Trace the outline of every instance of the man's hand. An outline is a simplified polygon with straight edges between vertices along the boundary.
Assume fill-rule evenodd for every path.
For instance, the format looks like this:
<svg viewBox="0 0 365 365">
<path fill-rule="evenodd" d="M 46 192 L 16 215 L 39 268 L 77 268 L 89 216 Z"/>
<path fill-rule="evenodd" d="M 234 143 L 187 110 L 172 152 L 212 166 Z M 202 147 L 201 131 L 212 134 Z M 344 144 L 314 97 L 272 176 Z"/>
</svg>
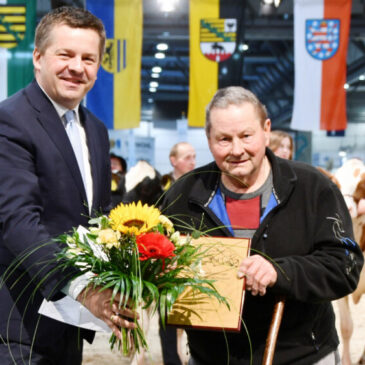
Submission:
<svg viewBox="0 0 365 365">
<path fill-rule="evenodd" d="M 238 270 L 238 278 L 246 278 L 246 290 L 251 291 L 252 295 L 265 295 L 267 287 L 270 287 L 274 285 L 277 279 L 277 273 L 273 265 L 266 259 L 259 255 L 254 255 L 244 259 L 241 263 Z"/>
<path fill-rule="evenodd" d="M 121 340 L 121 336 L 120 328 L 122 327 L 131 329 L 136 328 L 136 324 L 132 321 L 139 318 L 139 316 L 136 312 L 129 309 L 123 309 L 118 306 L 120 297 L 119 294 L 115 296 L 113 304 L 111 302 L 112 294 L 112 290 L 107 289 L 100 292 L 100 287 L 95 288 L 87 287 L 78 295 L 77 300 L 87 308 L 93 315 L 102 320 L 110 327 L 115 335 Z"/>
</svg>

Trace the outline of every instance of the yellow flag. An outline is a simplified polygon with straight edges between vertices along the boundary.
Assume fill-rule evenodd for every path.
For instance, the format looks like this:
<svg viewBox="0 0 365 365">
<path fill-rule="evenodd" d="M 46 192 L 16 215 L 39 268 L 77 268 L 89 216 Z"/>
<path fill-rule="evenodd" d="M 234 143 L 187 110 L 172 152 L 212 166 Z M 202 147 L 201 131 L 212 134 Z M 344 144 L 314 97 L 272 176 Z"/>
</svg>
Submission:
<svg viewBox="0 0 365 365">
<path fill-rule="evenodd" d="M 219 0 L 190 0 L 190 65 L 189 88 L 188 123 L 191 127 L 203 127 L 205 123 L 205 109 L 218 87 L 218 63 L 207 58 L 202 52 L 200 47 L 201 35 L 204 36 L 205 28 L 201 28 L 201 21 L 205 19 L 219 19 Z"/>
<path fill-rule="evenodd" d="M 142 38 L 143 21 L 142 6 L 142 0 L 87 0 L 86 7 L 103 21 L 106 31 L 106 50 L 98 74 L 98 78 L 92 90 L 87 94 L 87 107 L 102 120 L 109 129 L 125 129 L 138 127 L 140 122 L 141 96 L 140 82 L 141 72 Z"/>
<path fill-rule="evenodd" d="M 140 84 L 141 66 L 142 34 L 143 23 L 142 10 L 142 0 L 125 0 L 121 1 L 115 1 L 115 33 L 119 38 L 127 40 L 127 51 L 125 56 L 126 66 L 124 72 L 116 73 L 114 77 L 114 129 L 129 128 L 134 128 L 139 126 L 140 120 L 141 98 L 141 88 Z"/>
</svg>

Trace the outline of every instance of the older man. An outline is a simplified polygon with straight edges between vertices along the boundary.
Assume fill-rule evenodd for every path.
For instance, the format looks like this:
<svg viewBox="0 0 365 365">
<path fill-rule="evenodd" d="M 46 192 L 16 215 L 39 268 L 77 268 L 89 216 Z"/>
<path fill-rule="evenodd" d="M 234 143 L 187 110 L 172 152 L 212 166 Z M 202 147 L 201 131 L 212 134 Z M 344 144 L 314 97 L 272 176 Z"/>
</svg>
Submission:
<svg viewBox="0 0 365 365">
<path fill-rule="evenodd" d="M 169 155 L 170 162 L 173 169 L 170 173 L 162 176 L 162 185 L 165 191 L 171 186 L 171 184 L 183 175 L 191 171 L 195 168 L 196 160 L 196 154 L 195 150 L 193 146 L 187 142 L 177 142 L 171 149 Z"/>
<path fill-rule="evenodd" d="M 86 281 L 81 279 L 68 282 L 76 273 L 54 271 L 54 254 L 58 249 L 56 244 L 44 244 L 52 242 L 52 238 L 65 232 L 78 225 L 87 225 L 88 217 L 98 211 L 105 211 L 110 203 L 110 185 L 109 142 L 106 127 L 80 103 L 94 84 L 104 51 L 105 33 L 102 22 L 88 11 L 77 8 L 61 7 L 44 16 L 37 27 L 33 57 L 35 80 L 28 86 L 0 104 L 0 275 L 6 274 L 0 290 L 0 361 L 2 365 L 19 364 L 45 364 L 80 365 L 82 356 L 82 338 L 92 341 L 93 332 L 82 330 L 39 315 L 38 311 L 43 299 L 54 300 L 60 298 L 66 293 L 85 304 L 95 315 L 106 322 L 119 337 L 121 327 L 135 327 L 132 323 L 114 314 L 118 312 L 118 304 L 111 302 L 111 291 L 85 290 Z M 13 271 L 6 271 L 27 249 L 29 254 Z M 121 313 L 128 317 L 135 317 L 129 310 Z"/>
<path fill-rule="evenodd" d="M 274 360 L 275 365 L 286 364 L 307 365 L 318 364 L 335 365 L 338 360 L 337 348 L 338 344 L 334 315 L 330 301 L 344 296 L 356 288 L 363 261 L 358 245 L 354 242 L 351 221 L 341 194 L 335 185 L 315 169 L 306 164 L 279 159 L 268 149 L 271 123 L 267 116 L 266 110 L 254 94 L 240 87 L 228 87 L 217 92 L 208 106 L 206 114 L 206 133 L 210 149 L 215 161 L 178 180 L 169 190 L 164 201 L 164 213 L 175 218 L 176 225 L 204 231 L 209 230 L 210 235 L 245 237 L 252 238 L 252 255 L 242 261 L 237 270 L 238 278 L 246 278 L 246 296 L 243 311 L 244 326 L 240 333 L 227 333 L 223 331 L 187 330 L 191 356 L 190 365 L 232 365 L 261 364 L 274 304 L 278 296 L 285 296 L 286 303 Z"/>
</svg>

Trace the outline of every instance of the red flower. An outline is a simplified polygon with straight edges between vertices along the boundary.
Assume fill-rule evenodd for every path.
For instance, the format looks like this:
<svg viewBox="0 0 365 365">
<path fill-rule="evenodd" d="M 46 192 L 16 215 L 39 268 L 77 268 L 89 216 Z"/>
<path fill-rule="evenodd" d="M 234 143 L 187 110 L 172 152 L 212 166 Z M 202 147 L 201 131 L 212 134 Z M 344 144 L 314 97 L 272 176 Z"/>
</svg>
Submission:
<svg viewBox="0 0 365 365">
<path fill-rule="evenodd" d="M 149 233 L 138 235 L 137 240 L 136 240 L 140 256 L 140 261 L 146 260 L 150 258 L 159 258 L 163 259 L 175 256 L 173 252 L 175 248 L 174 244 L 166 237 L 160 233 L 153 232 Z"/>
</svg>

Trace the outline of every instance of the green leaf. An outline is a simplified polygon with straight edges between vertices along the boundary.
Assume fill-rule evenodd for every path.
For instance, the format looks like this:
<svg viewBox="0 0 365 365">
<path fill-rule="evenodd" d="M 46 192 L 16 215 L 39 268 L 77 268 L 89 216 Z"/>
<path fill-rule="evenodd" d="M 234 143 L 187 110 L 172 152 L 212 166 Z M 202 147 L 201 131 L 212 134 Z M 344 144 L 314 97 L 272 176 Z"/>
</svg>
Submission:
<svg viewBox="0 0 365 365">
<path fill-rule="evenodd" d="M 145 303 L 145 306 L 144 304 L 143 309 L 145 309 L 149 307 L 153 302 L 158 302 L 159 298 L 159 291 L 157 287 L 152 283 L 147 281 L 143 281 L 143 288 L 144 292 L 143 299 Z"/>
</svg>

